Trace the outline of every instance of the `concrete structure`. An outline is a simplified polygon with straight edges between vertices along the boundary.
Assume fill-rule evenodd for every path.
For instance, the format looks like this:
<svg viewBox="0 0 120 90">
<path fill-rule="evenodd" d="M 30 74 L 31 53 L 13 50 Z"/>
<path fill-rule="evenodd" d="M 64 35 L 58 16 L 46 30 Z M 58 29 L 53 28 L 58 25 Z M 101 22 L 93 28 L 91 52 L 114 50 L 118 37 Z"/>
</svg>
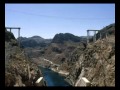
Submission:
<svg viewBox="0 0 120 90">
<path fill-rule="evenodd" d="M 90 81 L 89 81 L 84 77 L 83 76 L 75 86 L 81 86 L 86 87 L 91 85 Z"/>
<path fill-rule="evenodd" d="M 96 32 L 100 30 L 87 30 L 87 43 L 89 43 L 89 40 L 90 38 L 89 37 L 90 36 L 90 33 L 88 32 L 93 31 L 94 32 L 94 43 L 96 41 Z M 101 36 L 101 35 L 100 36 Z M 101 38 L 101 37 L 100 37 Z"/>
<path fill-rule="evenodd" d="M 10 33 L 12 29 L 18 29 L 18 39 L 20 36 L 20 29 L 22 28 L 18 27 L 5 27 L 6 31 L 8 29 L 10 29 Z M 20 39 L 19 41 L 19 48 L 20 46 Z"/>
<path fill-rule="evenodd" d="M 80 86 L 90 86 L 90 81 L 89 81 L 84 77 L 82 77 L 80 81 Z"/>
<path fill-rule="evenodd" d="M 42 77 L 38 78 L 39 79 L 35 82 L 35 86 L 44 86 L 44 82 L 43 77 Z"/>
<path fill-rule="evenodd" d="M 29 63 L 27 66 L 28 73 L 29 81 L 31 77 L 30 70 Z"/>
</svg>

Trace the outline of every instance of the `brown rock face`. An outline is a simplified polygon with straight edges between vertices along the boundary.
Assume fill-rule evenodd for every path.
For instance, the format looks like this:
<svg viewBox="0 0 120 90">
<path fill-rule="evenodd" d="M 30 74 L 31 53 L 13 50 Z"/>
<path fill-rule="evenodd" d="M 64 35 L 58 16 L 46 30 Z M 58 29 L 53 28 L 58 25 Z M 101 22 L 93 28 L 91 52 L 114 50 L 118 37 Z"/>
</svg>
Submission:
<svg viewBox="0 0 120 90">
<path fill-rule="evenodd" d="M 79 79 L 81 77 L 85 77 L 91 82 L 91 86 L 115 86 L 115 24 L 111 24 L 102 29 L 101 30 L 96 36 L 97 37 L 97 41 L 96 42 L 92 42 L 87 45 L 85 49 L 78 49 L 73 51 L 78 53 L 76 53 L 75 55 L 73 52 L 69 58 L 67 63 L 70 68 L 70 73 L 68 77 L 67 77 L 71 82 L 73 86 L 74 86 Z M 99 39 L 100 35 L 98 34 L 102 33 L 102 37 L 103 38 Z M 78 57 L 74 57 L 76 56 L 76 54 L 79 56 Z"/>
<path fill-rule="evenodd" d="M 5 55 L 5 86 L 19 86 L 17 87 L 22 86 L 34 86 L 34 82 L 41 76 L 42 76 L 42 75 L 39 70 L 37 66 L 33 63 L 28 60 L 27 56 L 25 56 L 24 51 L 20 48 L 17 46 L 12 46 L 12 44 L 9 44 L 12 42 L 6 42 Z M 29 69 L 28 67 L 29 65 Z"/>
<path fill-rule="evenodd" d="M 102 40 L 98 40 L 94 43 L 90 43 L 84 51 L 80 56 L 78 60 L 74 66 L 74 67 L 71 72 L 69 77 L 73 80 L 73 84 L 75 84 L 78 78 L 81 74 L 81 73 L 79 70 L 78 72 L 78 68 L 84 68 L 85 70 L 84 69 L 84 74 L 83 76 L 85 77 L 91 82 L 92 86 L 115 86 L 115 42 L 114 38 L 115 38 L 113 35 L 103 39 Z M 113 41 L 110 41 L 110 37 L 111 39 Z M 78 74 L 79 72 L 79 76 Z M 78 77 L 75 77 L 76 76 Z"/>
</svg>

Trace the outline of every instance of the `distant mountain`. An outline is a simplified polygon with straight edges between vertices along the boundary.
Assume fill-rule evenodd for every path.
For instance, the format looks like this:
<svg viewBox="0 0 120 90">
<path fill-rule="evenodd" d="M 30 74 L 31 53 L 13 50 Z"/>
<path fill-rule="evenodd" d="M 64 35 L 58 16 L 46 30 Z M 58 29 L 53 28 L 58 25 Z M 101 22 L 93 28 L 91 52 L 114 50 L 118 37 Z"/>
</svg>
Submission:
<svg viewBox="0 0 120 90">
<path fill-rule="evenodd" d="M 45 39 L 39 36 L 33 36 L 28 38 L 24 37 L 17 38 L 20 39 L 21 45 L 24 47 L 38 47 L 36 46 L 44 47 L 49 44 L 52 43 L 63 43 L 67 41 L 78 42 L 86 42 L 87 37 L 85 36 L 81 36 L 81 37 L 73 35 L 74 34 L 66 33 L 58 33 L 60 34 L 56 34 L 53 39 Z"/>
<path fill-rule="evenodd" d="M 60 34 L 56 34 L 53 39 L 52 42 L 53 43 L 62 43 L 66 41 L 80 42 L 81 41 L 84 39 L 87 39 L 85 38 L 76 36 L 72 34 L 68 33 L 58 33 Z"/>
<path fill-rule="evenodd" d="M 45 39 L 39 36 L 34 36 L 29 38 L 30 39 L 32 39 L 39 43 L 39 42 L 43 42 L 44 40 Z"/>
<path fill-rule="evenodd" d="M 50 43 L 51 41 L 51 39 L 45 39 L 39 36 L 35 36 L 27 38 L 25 37 L 21 37 L 17 39 L 20 39 L 21 43 L 22 46 L 25 47 L 34 47 L 38 46 L 43 47 Z"/>
</svg>

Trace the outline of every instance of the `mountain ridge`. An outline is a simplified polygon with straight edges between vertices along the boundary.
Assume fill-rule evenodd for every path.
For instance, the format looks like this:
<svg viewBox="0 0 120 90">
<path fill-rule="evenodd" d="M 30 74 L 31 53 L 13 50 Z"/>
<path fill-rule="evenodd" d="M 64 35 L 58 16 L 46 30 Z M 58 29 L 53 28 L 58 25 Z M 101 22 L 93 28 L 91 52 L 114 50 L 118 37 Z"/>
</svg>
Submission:
<svg viewBox="0 0 120 90">
<path fill-rule="evenodd" d="M 39 36 L 34 36 L 30 37 L 27 37 L 29 38 L 23 37 L 18 38 L 20 41 L 22 46 L 25 47 L 38 47 L 36 46 L 44 47 L 51 42 L 51 39 L 45 39 Z"/>
</svg>

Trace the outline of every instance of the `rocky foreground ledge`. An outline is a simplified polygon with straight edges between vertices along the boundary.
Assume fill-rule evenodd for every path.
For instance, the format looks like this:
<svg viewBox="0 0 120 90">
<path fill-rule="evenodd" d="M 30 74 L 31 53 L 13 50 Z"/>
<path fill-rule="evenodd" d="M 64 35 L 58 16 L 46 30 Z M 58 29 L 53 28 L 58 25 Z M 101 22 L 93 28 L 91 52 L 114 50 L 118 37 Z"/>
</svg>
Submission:
<svg viewBox="0 0 120 90">
<path fill-rule="evenodd" d="M 22 50 L 22 49 L 18 47 L 17 42 L 14 40 L 13 40 L 9 42 L 5 42 L 5 86 L 23 87 L 28 86 L 45 86 L 44 78 L 42 83 L 38 85 L 37 81 L 41 76 L 42 78 L 42 74 L 41 72 L 38 68 L 37 65 L 36 65 L 29 60 L 25 54 L 24 50 Z"/>
</svg>

